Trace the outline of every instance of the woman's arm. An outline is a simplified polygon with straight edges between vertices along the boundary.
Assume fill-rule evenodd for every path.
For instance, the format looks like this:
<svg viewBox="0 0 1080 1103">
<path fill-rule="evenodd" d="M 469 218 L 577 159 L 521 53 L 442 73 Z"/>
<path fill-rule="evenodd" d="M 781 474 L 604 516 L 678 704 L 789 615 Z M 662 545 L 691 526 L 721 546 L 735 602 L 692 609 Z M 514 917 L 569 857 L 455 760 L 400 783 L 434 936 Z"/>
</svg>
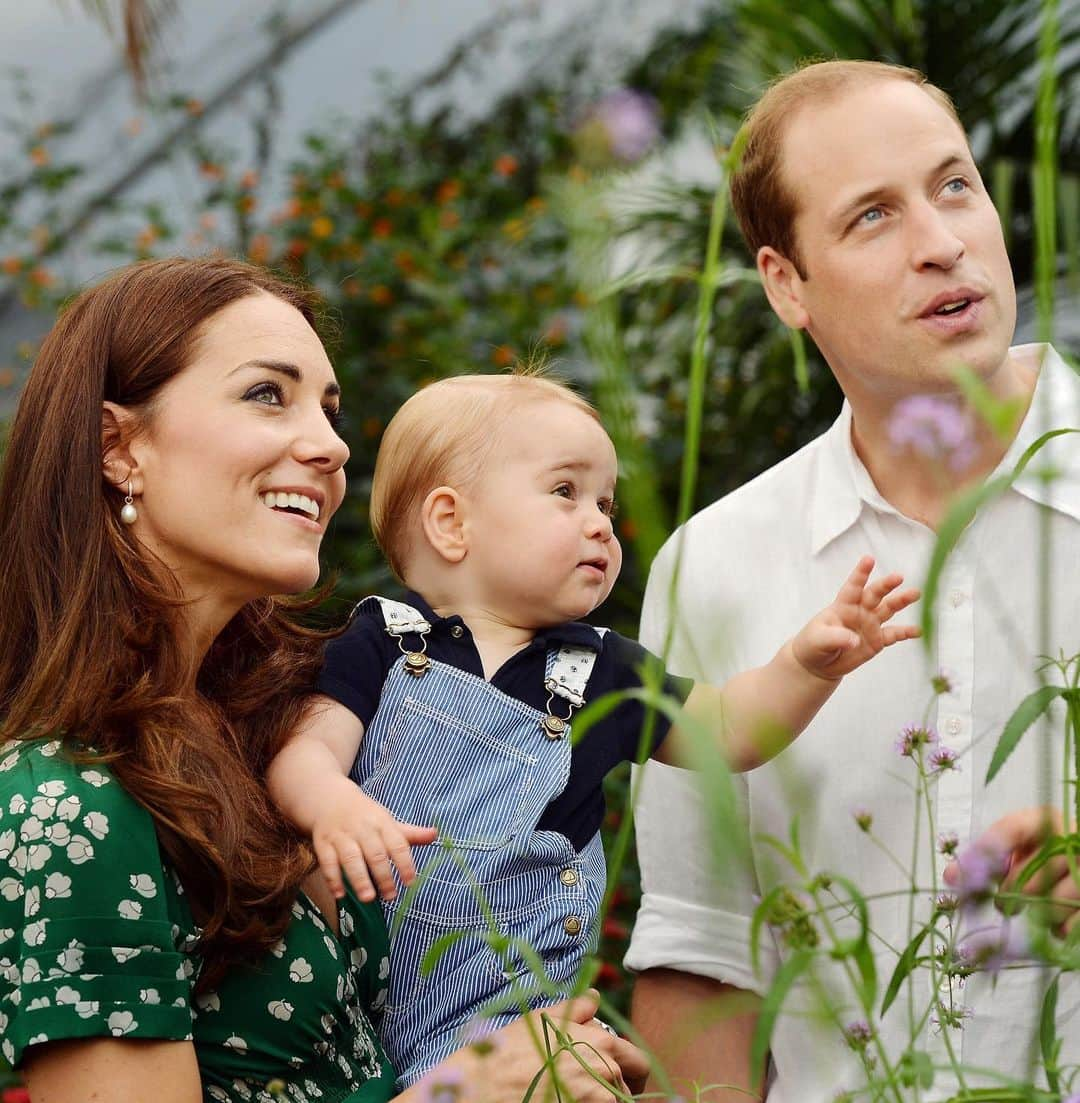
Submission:
<svg viewBox="0 0 1080 1103">
<path fill-rule="evenodd" d="M 33 1103 L 143 1103 L 152 1096 L 154 1103 L 201 1103 L 203 1096 L 194 1047 L 190 1041 L 163 1041 L 148 1039 L 93 1038 L 68 1040 L 31 1046 L 27 1051 L 21 1072 Z"/>
<path fill-rule="evenodd" d="M 647 1058 L 635 1045 L 603 1028 L 594 1018 L 599 1005 L 596 993 L 591 993 L 533 1013 L 486 1037 L 483 1044 L 470 1046 L 457 1052 L 426 1075 L 422 1081 L 395 1098 L 394 1103 L 422 1103 L 433 1098 L 440 1083 L 452 1088 L 459 1103 L 506 1103 L 524 1098 L 545 1061 L 543 1016 L 549 1018 L 556 1028 L 572 1038 L 572 1049 L 562 1048 L 552 1036 L 551 1044 L 561 1097 L 580 1103 L 612 1103 L 610 1084 L 629 1094 L 642 1090 L 649 1068 Z M 550 1069 L 534 1092 L 535 1099 L 553 1099 Z"/>
</svg>

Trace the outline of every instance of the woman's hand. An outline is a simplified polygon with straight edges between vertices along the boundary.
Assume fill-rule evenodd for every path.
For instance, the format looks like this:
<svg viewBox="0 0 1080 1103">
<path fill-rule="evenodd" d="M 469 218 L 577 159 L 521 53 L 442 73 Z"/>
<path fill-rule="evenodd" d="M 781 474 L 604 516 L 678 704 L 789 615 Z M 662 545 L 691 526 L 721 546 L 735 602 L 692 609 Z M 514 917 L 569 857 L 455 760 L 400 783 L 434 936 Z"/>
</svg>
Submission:
<svg viewBox="0 0 1080 1103">
<path fill-rule="evenodd" d="M 650 1067 L 643 1052 L 627 1040 L 612 1034 L 595 1020 L 600 998 L 594 992 L 527 1015 L 455 1054 L 431 1071 L 421 1082 L 397 1098 L 397 1103 L 413 1103 L 430 1098 L 442 1082 L 456 1090 L 460 1103 L 517 1103 L 524 1098 L 551 1050 L 555 1069 L 547 1069 L 532 1095 L 535 1100 L 554 1099 L 553 1077 L 557 1079 L 561 1098 L 579 1103 L 612 1103 L 616 1091 L 626 1096 L 642 1090 Z"/>
</svg>

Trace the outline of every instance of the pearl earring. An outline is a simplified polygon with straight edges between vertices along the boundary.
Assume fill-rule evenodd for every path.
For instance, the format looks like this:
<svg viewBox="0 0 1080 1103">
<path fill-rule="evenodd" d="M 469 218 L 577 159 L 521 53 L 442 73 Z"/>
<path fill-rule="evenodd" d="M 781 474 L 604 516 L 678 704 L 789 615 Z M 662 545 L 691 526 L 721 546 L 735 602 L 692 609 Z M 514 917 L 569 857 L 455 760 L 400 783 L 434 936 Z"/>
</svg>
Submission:
<svg viewBox="0 0 1080 1103">
<path fill-rule="evenodd" d="M 137 521 L 138 513 L 133 501 L 132 490 L 132 484 L 129 480 L 128 485 L 128 491 L 125 497 L 123 506 L 120 513 L 120 517 L 123 523 L 130 525 Z"/>
</svg>

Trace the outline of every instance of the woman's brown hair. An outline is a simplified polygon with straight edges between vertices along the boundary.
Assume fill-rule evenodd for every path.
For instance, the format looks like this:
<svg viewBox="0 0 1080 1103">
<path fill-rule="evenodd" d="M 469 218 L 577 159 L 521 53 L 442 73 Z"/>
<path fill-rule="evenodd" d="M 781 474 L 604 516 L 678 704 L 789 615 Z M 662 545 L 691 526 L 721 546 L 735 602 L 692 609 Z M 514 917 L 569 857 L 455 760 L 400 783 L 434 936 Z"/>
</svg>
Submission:
<svg viewBox="0 0 1080 1103">
<path fill-rule="evenodd" d="M 173 577 L 137 544 L 119 518 L 121 496 L 103 475 L 103 402 L 117 403 L 146 420 L 160 388 L 185 368 L 201 326 L 226 305 L 265 291 L 294 306 L 315 329 L 314 301 L 307 292 L 252 266 L 226 259 L 169 259 L 126 267 L 71 301 L 45 340 L 23 391 L 8 441 L 0 491 L 0 739 L 27 739 L 59 733 L 75 754 L 81 745 L 104 757 L 122 785 L 152 815 L 163 851 L 176 870 L 203 929 L 200 991 L 213 987 L 230 965 L 258 958 L 279 939 L 287 926 L 300 881 L 312 868 L 310 850 L 269 801 L 263 782 L 265 767 L 292 727 L 319 666 L 321 635 L 295 620 L 296 602 L 270 598 L 245 606 L 222 631 L 202 663 L 195 705 L 184 691 L 187 669 L 176 631 L 183 603 Z"/>
</svg>

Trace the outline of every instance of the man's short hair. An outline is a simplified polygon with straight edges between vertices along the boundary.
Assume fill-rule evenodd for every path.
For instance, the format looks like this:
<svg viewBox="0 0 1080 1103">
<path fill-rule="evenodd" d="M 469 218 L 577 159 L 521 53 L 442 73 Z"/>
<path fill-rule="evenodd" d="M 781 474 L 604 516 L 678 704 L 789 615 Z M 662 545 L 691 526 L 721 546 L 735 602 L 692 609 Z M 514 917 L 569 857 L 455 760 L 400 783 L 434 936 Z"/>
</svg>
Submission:
<svg viewBox="0 0 1080 1103">
<path fill-rule="evenodd" d="M 430 491 L 442 485 L 465 491 L 481 473 L 493 449 L 503 441 L 502 426 L 509 414 L 531 402 L 557 400 L 571 404 L 599 422 L 599 416 L 591 404 L 567 385 L 551 376 L 542 360 L 518 366 L 511 375 L 460 375 L 428 384 L 406 401 L 386 427 L 376 461 L 370 497 L 370 520 L 375 539 L 396 576 L 407 583 L 407 568 L 419 529 L 420 507 Z"/>
<path fill-rule="evenodd" d="M 795 222 L 798 211 L 797 199 L 788 186 L 783 173 L 783 146 L 788 126 L 802 107 L 825 105 L 853 87 L 875 81 L 902 80 L 919 86 L 963 128 L 951 98 L 916 69 L 872 61 L 835 60 L 809 63 L 775 80 L 745 116 L 739 141 L 745 142 L 740 160 L 730 182 L 732 206 L 752 256 L 763 246 L 770 246 L 793 263 L 802 278 L 807 276 L 796 238 Z"/>
</svg>

